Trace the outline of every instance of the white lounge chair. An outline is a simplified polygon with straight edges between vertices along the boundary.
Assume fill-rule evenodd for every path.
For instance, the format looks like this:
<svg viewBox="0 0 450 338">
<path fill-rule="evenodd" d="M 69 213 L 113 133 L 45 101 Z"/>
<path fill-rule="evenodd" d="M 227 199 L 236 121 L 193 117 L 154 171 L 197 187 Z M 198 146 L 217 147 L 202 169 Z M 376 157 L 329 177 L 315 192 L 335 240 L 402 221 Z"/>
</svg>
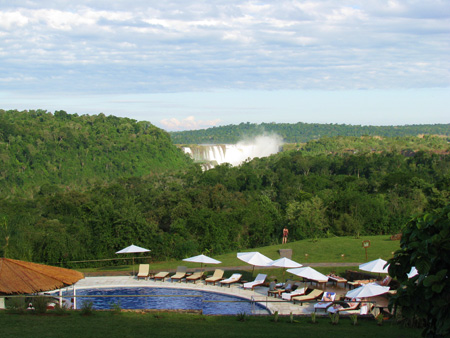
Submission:
<svg viewBox="0 0 450 338">
<path fill-rule="evenodd" d="M 335 313 L 338 312 L 342 314 L 350 314 L 355 313 L 355 310 L 358 310 L 358 314 L 359 312 L 358 308 L 360 307 L 360 299 L 351 299 L 353 300 L 346 301 L 347 306 L 345 307 L 341 304 L 335 304 L 327 308 L 327 312 L 331 313 Z"/>
<path fill-rule="evenodd" d="M 234 273 L 236 274 L 234 274 L 228 278 L 220 281 L 221 287 L 224 284 L 229 286 L 234 283 L 239 282 L 242 276 L 242 274 Z"/>
<path fill-rule="evenodd" d="M 265 274 L 258 274 L 253 282 L 249 282 L 244 284 L 243 287 L 245 289 L 249 289 L 253 290 L 254 288 L 255 287 L 264 284 L 265 280 L 267 277 L 267 275 Z"/>
<path fill-rule="evenodd" d="M 291 299 L 292 297 L 304 295 L 306 291 L 306 288 L 304 287 L 300 288 L 298 288 L 295 290 L 289 293 L 287 292 L 282 293 L 281 295 L 283 300 L 291 301 Z"/>
<path fill-rule="evenodd" d="M 324 293 L 320 302 L 315 304 L 314 306 L 314 310 L 315 312 L 318 310 L 322 309 L 326 311 L 328 307 L 332 305 L 334 300 L 335 300 L 336 294 L 337 293 L 331 292 L 324 292 Z"/>
</svg>

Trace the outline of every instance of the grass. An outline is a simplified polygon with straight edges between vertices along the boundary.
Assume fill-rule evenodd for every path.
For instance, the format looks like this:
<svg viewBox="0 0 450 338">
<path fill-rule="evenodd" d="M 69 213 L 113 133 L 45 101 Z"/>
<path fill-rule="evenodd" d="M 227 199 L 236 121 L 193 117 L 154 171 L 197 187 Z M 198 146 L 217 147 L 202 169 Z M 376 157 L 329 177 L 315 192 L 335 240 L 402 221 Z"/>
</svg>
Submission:
<svg viewBox="0 0 450 338">
<path fill-rule="evenodd" d="M 387 259 L 391 258 L 393 252 L 399 249 L 399 241 L 392 241 L 388 235 L 382 236 L 367 236 L 357 239 L 353 237 L 342 237 L 322 238 L 315 241 L 309 239 L 300 241 L 290 242 L 284 245 L 281 244 L 257 248 L 244 251 L 258 251 L 274 260 L 280 257 L 278 250 L 287 248 L 292 249 L 293 253 L 292 259 L 302 264 L 315 263 L 356 263 L 351 267 L 317 267 L 316 270 L 326 273 L 333 271 L 340 273 L 348 269 L 357 270 L 358 264 L 366 261 L 365 250 L 362 246 L 362 240 L 368 240 L 372 243 L 368 250 L 368 261 L 380 258 Z M 176 269 L 177 266 L 184 265 L 190 268 L 198 268 L 200 264 L 186 262 L 179 260 L 171 260 L 173 261 L 155 262 L 150 262 L 152 270 L 163 271 L 169 269 Z M 209 254 L 223 263 L 216 266 L 218 267 L 225 266 L 229 267 L 238 266 L 246 266 L 247 264 L 237 259 L 235 251 L 227 254 L 217 255 Z M 78 269 L 83 272 L 100 271 L 132 271 L 132 265 L 123 265 L 119 266 L 112 266 L 83 269 Z M 275 269 L 271 270 L 263 270 L 270 276 L 272 275 L 282 279 L 282 269 Z M 135 264 L 134 271 L 138 271 L 138 264 Z M 138 263 L 147 263 L 145 260 Z M 210 264 L 209 267 L 216 267 Z"/>
<path fill-rule="evenodd" d="M 382 326 L 378 326 L 376 321 L 360 320 L 357 326 L 352 325 L 350 318 L 341 318 L 338 325 L 332 325 L 329 318 L 318 318 L 318 324 L 310 324 L 310 317 L 296 317 L 292 324 L 289 317 L 279 317 L 278 321 L 274 322 L 271 317 L 251 317 L 244 321 L 238 321 L 238 316 L 205 316 L 192 314 L 135 312 L 124 312 L 119 317 L 107 312 L 99 311 L 90 316 L 82 316 L 79 312 L 71 311 L 66 315 L 61 316 L 53 315 L 19 315 L 0 312 L 1 337 L 5 338 L 14 337 L 50 338 L 55 337 L 100 337 L 105 336 L 109 338 L 122 337 L 152 336 L 157 337 L 223 337 L 285 337 L 300 336 L 304 338 L 313 337 L 327 337 L 331 335 L 335 338 L 352 336 L 363 337 L 420 337 L 420 330 L 407 328 L 391 323 L 386 323 Z"/>
</svg>

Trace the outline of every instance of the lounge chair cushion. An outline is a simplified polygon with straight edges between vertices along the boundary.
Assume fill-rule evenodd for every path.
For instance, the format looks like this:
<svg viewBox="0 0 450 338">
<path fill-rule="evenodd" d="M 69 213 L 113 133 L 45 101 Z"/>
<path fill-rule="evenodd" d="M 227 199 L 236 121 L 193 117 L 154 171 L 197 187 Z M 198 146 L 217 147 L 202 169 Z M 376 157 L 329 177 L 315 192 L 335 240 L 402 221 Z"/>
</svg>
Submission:
<svg viewBox="0 0 450 338">
<path fill-rule="evenodd" d="M 254 281 L 246 283 L 243 285 L 244 289 L 248 288 L 252 289 L 256 286 L 258 286 L 264 284 L 265 280 L 267 277 L 267 275 L 265 274 L 258 274 Z"/>
<path fill-rule="evenodd" d="M 287 292 L 280 294 L 282 295 L 282 299 L 290 301 L 292 298 L 292 297 L 304 295 L 306 291 L 306 288 L 304 287 L 300 288 L 298 288 L 294 291 L 289 293 L 285 293 Z"/>
<path fill-rule="evenodd" d="M 222 284 L 229 284 L 238 282 L 241 279 L 242 275 L 243 274 L 234 273 L 236 274 L 234 274 L 228 278 L 221 281 L 219 282 Z"/>
</svg>

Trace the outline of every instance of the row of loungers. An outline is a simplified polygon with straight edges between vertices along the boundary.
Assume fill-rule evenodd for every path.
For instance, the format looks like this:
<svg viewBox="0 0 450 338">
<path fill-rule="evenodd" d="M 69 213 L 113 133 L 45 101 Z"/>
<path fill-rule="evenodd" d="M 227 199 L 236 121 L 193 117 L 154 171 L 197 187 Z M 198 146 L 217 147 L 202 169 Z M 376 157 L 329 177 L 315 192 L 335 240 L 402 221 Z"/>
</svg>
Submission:
<svg viewBox="0 0 450 338">
<path fill-rule="evenodd" d="M 293 301 L 294 303 L 299 302 L 302 306 L 304 302 L 319 300 L 320 301 L 314 304 L 314 312 L 321 310 L 330 313 L 334 313 L 338 312 L 343 315 L 359 314 L 360 315 L 367 315 L 373 306 L 372 303 L 361 302 L 361 299 L 354 299 L 336 302 L 335 300 L 336 294 L 335 292 L 324 292 L 323 290 L 306 288 L 299 288 L 289 293 L 282 293 L 282 299 Z"/>
<path fill-rule="evenodd" d="M 191 281 L 195 282 L 203 278 L 204 272 L 205 271 L 197 270 L 192 274 L 190 275 L 187 274 L 187 268 L 184 266 L 179 266 L 177 269 L 175 274 L 171 276 L 169 272 L 165 271 L 159 272 L 155 275 L 151 276 L 149 272 L 149 264 L 141 264 L 137 276 L 138 279 L 143 278 L 152 278 L 156 281 L 164 281 L 169 278 L 171 282 L 177 281 L 181 282 L 182 279 L 185 279 L 185 282 Z M 213 275 L 205 279 L 205 284 L 212 283 L 214 286 L 217 283 L 230 286 L 231 284 L 239 282 L 242 276 L 241 274 L 236 273 L 228 278 L 223 278 L 224 270 L 216 269 Z"/>
</svg>

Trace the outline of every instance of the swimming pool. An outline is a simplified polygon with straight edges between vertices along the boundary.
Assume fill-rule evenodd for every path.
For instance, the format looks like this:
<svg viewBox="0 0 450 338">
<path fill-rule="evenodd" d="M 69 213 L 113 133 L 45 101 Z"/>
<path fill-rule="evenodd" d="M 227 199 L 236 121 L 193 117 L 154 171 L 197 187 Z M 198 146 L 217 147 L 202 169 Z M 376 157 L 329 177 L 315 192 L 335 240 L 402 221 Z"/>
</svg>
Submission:
<svg viewBox="0 0 450 338">
<path fill-rule="evenodd" d="M 101 310 L 112 309 L 113 304 L 120 304 L 121 309 L 154 309 L 187 310 L 201 310 L 204 315 L 235 315 L 239 313 L 254 314 L 269 314 L 270 312 L 263 305 L 256 303 L 251 303 L 248 299 L 219 293 L 188 289 L 165 288 L 151 287 L 131 287 L 129 288 L 121 288 L 77 289 L 76 296 L 77 294 L 77 308 L 81 308 L 83 303 L 89 300 L 93 302 L 93 308 Z M 125 295 L 131 297 L 113 297 L 118 295 Z M 79 296 L 91 296 L 89 297 L 78 297 Z"/>
</svg>

